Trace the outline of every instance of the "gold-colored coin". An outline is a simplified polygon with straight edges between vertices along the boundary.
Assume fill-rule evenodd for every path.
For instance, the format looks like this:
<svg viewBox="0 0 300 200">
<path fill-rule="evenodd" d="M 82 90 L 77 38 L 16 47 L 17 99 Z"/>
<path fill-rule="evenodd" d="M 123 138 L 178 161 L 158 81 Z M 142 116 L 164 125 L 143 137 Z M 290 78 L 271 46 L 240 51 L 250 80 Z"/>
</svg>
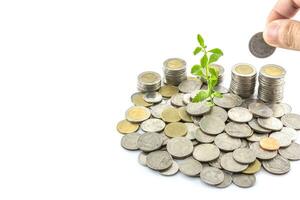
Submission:
<svg viewBox="0 0 300 200">
<path fill-rule="evenodd" d="M 175 94 L 176 94 L 180 91 L 179 90 L 177 87 L 170 85 L 165 85 L 161 87 L 159 91 L 160 94 L 164 97 L 169 98 Z"/>
<path fill-rule="evenodd" d="M 173 107 L 169 107 L 165 109 L 164 109 L 161 114 L 161 119 L 162 117 L 163 121 L 168 122 L 177 122 L 181 120 L 180 115 L 179 117 L 179 113 L 177 109 Z"/>
<path fill-rule="evenodd" d="M 260 145 L 263 149 L 272 151 L 273 150 L 278 150 L 280 147 L 278 140 L 274 139 L 276 138 L 267 137 L 266 138 L 262 138 L 260 141 Z"/>
<path fill-rule="evenodd" d="M 261 167 L 261 165 L 260 161 L 256 159 L 255 161 L 248 166 L 248 168 L 247 168 L 243 171 L 242 172 L 242 173 L 247 174 L 254 174 L 260 171 Z"/>
<path fill-rule="evenodd" d="M 149 103 L 144 100 L 143 95 L 145 94 L 141 93 L 134 93 L 131 97 L 131 99 L 132 103 L 136 106 L 141 106 L 148 107 L 154 104 L 150 103 Z"/>
<path fill-rule="evenodd" d="M 254 69 L 248 65 L 239 65 L 235 67 L 235 71 L 240 74 L 244 75 L 248 75 L 253 73 L 254 71 Z"/>
<path fill-rule="evenodd" d="M 177 58 L 171 58 L 169 59 L 164 62 L 164 66 L 169 69 L 173 70 L 177 70 L 181 69 L 185 67 L 186 63 L 184 60 Z"/>
<path fill-rule="evenodd" d="M 137 131 L 139 127 L 139 125 L 134 123 L 132 123 L 126 120 L 124 120 L 120 121 L 117 125 L 117 129 L 119 133 L 126 134 L 132 133 Z"/>
<path fill-rule="evenodd" d="M 174 137 L 178 137 L 185 136 L 187 133 L 187 128 L 185 124 L 180 122 L 173 122 L 175 123 L 170 123 L 165 127 L 164 132 L 167 136 L 172 138 Z"/>
<path fill-rule="evenodd" d="M 190 115 L 186 112 L 186 107 L 180 107 L 178 110 L 179 115 L 182 121 L 183 120 L 185 122 L 193 122 Z"/>
<path fill-rule="evenodd" d="M 150 118 L 151 114 L 150 110 L 148 108 L 141 106 L 134 106 L 130 108 L 126 111 L 126 119 L 130 122 L 136 123 L 144 121 L 149 118 Z"/>
<path fill-rule="evenodd" d="M 281 77 L 285 75 L 286 73 L 285 69 L 280 66 L 276 65 L 268 64 L 270 65 L 266 65 L 261 68 L 261 72 L 265 75 L 272 77 Z"/>
</svg>

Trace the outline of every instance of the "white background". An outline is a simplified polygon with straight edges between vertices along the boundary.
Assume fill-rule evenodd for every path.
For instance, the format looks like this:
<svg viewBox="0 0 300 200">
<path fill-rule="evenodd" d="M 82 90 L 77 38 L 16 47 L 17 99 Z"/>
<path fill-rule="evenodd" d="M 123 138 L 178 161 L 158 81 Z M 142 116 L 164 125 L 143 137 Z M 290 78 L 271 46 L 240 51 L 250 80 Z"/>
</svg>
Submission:
<svg viewBox="0 0 300 200">
<path fill-rule="evenodd" d="M 189 67 L 197 61 L 192 52 L 196 44 L 196 33 L 202 33 L 209 47 L 219 47 L 226 53 L 219 63 L 226 67 L 226 86 L 228 86 L 231 66 L 239 62 L 247 62 L 259 67 L 268 63 L 275 63 L 283 66 L 287 69 L 285 101 L 293 106 L 294 112 L 300 113 L 299 96 L 299 53 L 280 49 L 268 59 L 258 59 L 250 55 L 248 48 L 248 40 L 255 32 L 262 31 L 268 14 L 276 0 L 185 0 L 154 0 L 150 1 L 134 0 L 84 0 L 19 1 L 11 0 L 0 2 L 0 199 L 73 199 L 228 199 L 284 199 L 285 197 L 299 194 L 300 163 L 294 162 L 290 173 L 283 176 L 275 176 L 262 172 L 258 174 L 255 187 L 248 189 L 241 189 L 234 186 L 221 190 L 206 186 L 198 178 L 192 179 L 179 174 L 174 177 L 163 177 L 138 164 L 136 152 L 128 152 L 120 147 L 121 136 L 116 130 L 116 123 L 124 118 L 124 113 L 130 105 L 130 95 L 136 91 L 136 78 L 139 73 L 146 70 L 153 70 L 161 73 L 162 62 L 169 57 L 182 57 L 188 62 Z"/>
</svg>

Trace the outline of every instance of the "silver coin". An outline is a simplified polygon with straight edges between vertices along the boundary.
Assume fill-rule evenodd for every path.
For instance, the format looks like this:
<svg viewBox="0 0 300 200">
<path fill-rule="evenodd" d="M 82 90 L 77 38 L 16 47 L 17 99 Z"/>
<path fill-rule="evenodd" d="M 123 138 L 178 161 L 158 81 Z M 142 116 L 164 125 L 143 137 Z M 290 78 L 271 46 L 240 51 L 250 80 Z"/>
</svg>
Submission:
<svg viewBox="0 0 300 200">
<path fill-rule="evenodd" d="M 173 106 L 169 105 L 170 104 L 159 104 L 154 106 L 153 106 L 149 109 L 151 109 L 151 113 L 153 117 L 161 119 L 159 118 L 161 118 L 161 114 L 163 111 L 164 110 Z"/>
<path fill-rule="evenodd" d="M 267 104 L 267 106 L 271 108 L 273 112 L 273 117 L 279 118 L 286 114 L 286 109 L 284 105 L 280 103 L 270 103 L 272 104 Z"/>
<path fill-rule="evenodd" d="M 273 174 L 279 175 L 284 174 L 288 172 L 289 172 L 290 168 L 290 162 L 286 159 L 283 157 L 279 155 L 277 155 L 277 156 L 270 160 L 264 161 L 263 160 L 262 164 L 265 170 Z"/>
<path fill-rule="evenodd" d="M 171 104 L 178 107 L 181 107 L 185 105 L 183 101 L 183 98 L 184 94 L 180 93 L 178 93 L 176 94 L 171 97 Z"/>
<path fill-rule="evenodd" d="M 225 122 L 227 121 L 228 117 L 228 115 L 225 109 L 222 108 L 217 106 L 213 106 L 209 112 L 204 115 L 205 116 L 209 116 L 218 117 L 224 121 Z"/>
<path fill-rule="evenodd" d="M 218 158 L 220 154 L 220 151 L 217 146 L 216 146 L 212 144 L 200 144 L 194 148 L 193 157 L 197 160 L 201 162 L 208 162 L 214 160 Z"/>
<path fill-rule="evenodd" d="M 228 88 L 225 87 L 221 85 L 217 85 L 214 89 L 215 89 L 215 91 L 222 93 L 220 94 L 225 94 L 229 92 Z"/>
<path fill-rule="evenodd" d="M 278 119 L 274 117 L 270 117 L 268 118 L 258 118 L 258 120 L 257 121 L 260 126 L 266 129 L 272 130 L 274 131 L 278 131 L 282 129 L 283 127 L 283 126 L 282 122 Z"/>
<path fill-rule="evenodd" d="M 237 95 L 229 93 L 230 94 L 223 94 L 223 97 L 221 98 L 214 98 L 213 100 L 216 105 L 223 108 L 228 109 L 239 106 L 242 104 L 242 99 Z"/>
<path fill-rule="evenodd" d="M 121 146 L 126 149 L 129 150 L 136 150 L 138 149 L 137 144 L 137 142 L 139 138 L 141 135 L 138 133 L 130 133 L 125 135 L 124 135 L 121 140 Z"/>
<path fill-rule="evenodd" d="M 188 94 L 184 94 L 183 99 L 184 104 L 187 104 L 191 102 L 191 94 L 187 93 Z"/>
<path fill-rule="evenodd" d="M 228 112 L 228 117 L 233 121 L 241 123 L 248 122 L 252 120 L 253 116 L 253 115 L 248 109 L 241 107 L 237 107 L 230 109 Z"/>
<path fill-rule="evenodd" d="M 148 167 L 154 170 L 155 170 L 159 171 L 168 169 L 173 164 L 173 160 L 171 156 L 168 152 L 164 151 L 156 151 L 149 153 L 146 158 L 146 163 Z"/>
<path fill-rule="evenodd" d="M 250 137 L 253 133 L 252 129 L 246 124 L 245 123 L 241 123 L 229 122 L 225 127 L 225 132 L 229 135 L 233 137 L 241 138 L 245 138 Z"/>
<path fill-rule="evenodd" d="M 222 169 L 221 163 L 221 159 L 222 157 L 225 153 L 224 154 L 221 150 L 220 153 L 220 154 L 218 158 L 212 161 L 208 162 L 209 166 L 215 167 L 221 169 Z"/>
<path fill-rule="evenodd" d="M 200 121 L 199 125 L 201 130 L 207 134 L 214 135 L 220 134 L 220 133 L 224 131 L 225 125 L 225 124 L 222 119 L 218 118 L 219 117 L 208 116 L 204 116 Z"/>
<path fill-rule="evenodd" d="M 257 134 L 259 133 L 254 133 L 253 135 L 247 138 L 248 141 L 253 142 L 259 142 L 261 139 L 269 137 L 269 134 L 263 133 L 261 133 Z"/>
<path fill-rule="evenodd" d="M 227 153 L 223 155 L 221 159 L 221 164 L 222 168 L 230 172 L 234 172 L 235 173 L 240 172 L 244 170 L 248 167 L 248 164 L 242 164 L 235 161 L 233 157 L 233 153 Z"/>
<path fill-rule="evenodd" d="M 259 133 L 263 133 L 267 134 L 272 132 L 270 131 L 272 130 L 266 129 L 262 127 L 258 124 L 257 119 L 252 119 L 249 123 L 248 121 L 248 125 L 256 132 Z"/>
<path fill-rule="evenodd" d="M 186 133 L 185 137 L 191 140 L 194 140 L 195 139 L 195 135 L 196 131 L 200 128 L 193 123 L 185 123 L 185 124 L 187 128 L 187 135 Z"/>
<path fill-rule="evenodd" d="M 286 147 L 290 145 L 291 145 L 292 141 L 291 137 L 287 134 L 283 133 L 285 132 L 278 131 L 280 132 L 275 132 L 271 133 L 269 137 L 276 139 L 279 143 L 280 147 Z"/>
<path fill-rule="evenodd" d="M 196 140 L 202 143 L 212 143 L 214 141 L 215 137 L 211 135 L 209 135 L 203 132 L 203 130 L 202 132 L 200 128 L 197 128 L 195 132 L 194 131 L 194 136 Z"/>
<path fill-rule="evenodd" d="M 216 136 L 214 142 L 216 146 L 220 149 L 224 151 L 232 151 L 240 147 L 241 145 L 241 139 L 238 138 L 234 138 L 225 133 L 223 133 Z"/>
<path fill-rule="evenodd" d="M 163 142 L 163 139 L 161 135 L 157 133 L 144 133 L 138 138 L 137 143 L 137 147 L 141 150 L 145 152 L 148 152 L 153 151 L 158 149 L 162 146 Z"/>
<path fill-rule="evenodd" d="M 281 118 L 282 123 L 286 126 L 290 128 L 296 129 L 296 130 L 300 129 L 300 115 L 292 113 L 289 113 L 285 115 Z"/>
<path fill-rule="evenodd" d="M 147 166 L 146 161 L 147 153 L 143 152 L 140 152 L 139 156 L 138 157 L 138 162 L 143 166 Z"/>
<path fill-rule="evenodd" d="M 160 132 L 161 138 L 162 136 L 163 144 L 161 145 L 165 146 L 170 139 L 168 136 L 167 137 L 163 131 L 161 134 Z"/>
<path fill-rule="evenodd" d="M 218 188 L 225 188 L 231 185 L 232 183 L 232 178 L 231 174 L 230 174 L 227 172 L 223 172 L 224 174 L 224 181 L 221 183 L 215 186 Z"/>
<path fill-rule="evenodd" d="M 285 114 L 291 113 L 292 112 L 292 108 L 289 104 L 285 103 L 281 103 L 281 104 L 283 107 L 285 111 Z"/>
<path fill-rule="evenodd" d="M 143 96 L 143 98 L 146 102 L 151 103 L 158 103 L 162 101 L 162 99 L 163 99 L 161 94 L 157 92 L 148 92 L 147 94 L 146 92 Z"/>
<path fill-rule="evenodd" d="M 241 143 L 242 143 L 240 147 L 241 148 L 248 148 L 249 146 L 249 144 L 247 140 L 245 139 L 241 139 Z"/>
<path fill-rule="evenodd" d="M 167 169 L 159 172 L 160 174 L 166 176 L 170 176 L 174 175 L 179 171 L 179 167 L 177 163 L 174 161 L 173 162 L 170 168 Z"/>
<path fill-rule="evenodd" d="M 209 112 L 211 108 L 211 107 L 207 105 L 207 102 L 201 102 L 199 103 L 189 103 L 186 108 L 187 113 L 193 116 L 199 116 Z"/>
<path fill-rule="evenodd" d="M 294 129 L 287 127 L 283 127 L 281 130 L 281 132 L 283 132 L 288 135 L 289 135 L 289 136 L 293 142 L 294 141 L 297 139 L 297 131 Z"/>
<path fill-rule="evenodd" d="M 249 104 L 249 108 L 250 112 L 251 112 L 256 116 L 258 116 L 264 118 L 272 117 L 273 116 L 273 112 L 271 108 L 269 108 L 266 104 L 262 103 L 258 103 L 254 102 L 254 103 Z"/>
<path fill-rule="evenodd" d="M 233 156 L 234 160 L 240 163 L 244 164 L 248 164 L 252 163 L 256 160 L 256 156 L 253 150 L 252 150 L 248 148 L 240 148 L 235 150 L 234 149 Z"/>
<path fill-rule="evenodd" d="M 265 58 L 270 56 L 275 52 L 276 48 L 266 43 L 263 37 L 263 33 L 261 32 L 259 32 L 252 36 L 249 42 L 249 50 L 253 56 L 257 57 L 258 58 Z"/>
<path fill-rule="evenodd" d="M 254 186 L 255 182 L 256 182 L 256 178 L 255 175 L 238 174 L 234 174 L 233 177 L 233 183 L 239 187 L 244 188 L 248 188 Z"/>
<path fill-rule="evenodd" d="M 202 84 L 202 81 L 198 80 L 185 80 L 183 81 L 179 84 L 178 89 L 181 91 L 179 92 L 186 93 L 190 93 L 201 88 Z"/>
<path fill-rule="evenodd" d="M 249 109 L 249 105 L 252 103 L 262 103 L 264 102 L 258 99 L 252 98 L 247 98 L 249 99 L 245 99 L 242 104 L 241 107 L 243 107 Z"/>
<path fill-rule="evenodd" d="M 292 161 L 296 160 L 300 160 L 300 145 L 297 143 L 292 143 L 291 145 L 285 148 L 280 148 L 279 150 L 279 154 L 285 158 L 289 160 L 293 160 Z"/>
<path fill-rule="evenodd" d="M 159 119 L 152 118 L 147 120 L 143 122 L 142 121 L 141 128 L 142 130 L 146 132 L 159 132 L 163 131 L 163 130 L 165 127 L 165 122 Z"/>
<path fill-rule="evenodd" d="M 254 152 L 257 158 L 263 160 L 269 160 L 273 158 L 277 155 L 277 151 L 271 151 L 265 150 L 261 148 L 259 142 L 256 142 L 250 145 L 250 150 L 251 148 Z"/>
<path fill-rule="evenodd" d="M 178 158 L 184 158 L 191 155 L 193 151 L 193 143 L 188 139 L 184 137 L 177 137 L 170 139 L 167 144 L 167 150 L 173 157 Z"/>
<path fill-rule="evenodd" d="M 203 168 L 202 164 L 198 161 L 191 157 L 184 159 L 183 161 L 179 163 L 179 168 L 180 172 L 184 174 L 184 175 L 191 176 L 195 176 L 199 175 Z"/>
<path fill-rule="evenodd" d="M 204 182 L 210 185 L 216 185 L 220 184 L 224 181 L 225 177 L 225 176 L 222 170 L 219 169 L 214 167 L 204 167 L 200 174 L 200 179 Z"/>
</svg>

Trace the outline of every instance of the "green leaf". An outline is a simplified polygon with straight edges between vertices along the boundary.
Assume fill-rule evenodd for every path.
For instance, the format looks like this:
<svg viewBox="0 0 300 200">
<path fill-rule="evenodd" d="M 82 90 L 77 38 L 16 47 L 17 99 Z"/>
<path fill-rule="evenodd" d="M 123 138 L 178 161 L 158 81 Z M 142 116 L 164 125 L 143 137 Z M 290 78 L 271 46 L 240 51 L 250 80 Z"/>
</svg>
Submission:
<svg viewBox="0 0 300 200">
<path fill-rule="evenodd" d="M 193 66 L 191 70 L 191 73 L 195 75 L 197 75 L 199 70 L 200 72 L 202 68 L 201 65 L 197 64 Z"/>
<path fill-rule="evenodd" d="M 224 97 L 223 96 L 220 92 L 216 91 L 214 91 L 212 95 L 215 97 L 220 98 Z"/>
<path fill-rule="evenodd" d="M 218 70 L 217 72 L 216 68 L 212 67 L 209 67 L 209 72 L 212 78 L 213 78 L 217 79 L 218 77 Z"/>
<path fill-rule="evenodd" d="M 214 54 L 218 54 L 222 56 L 223 56 L 223 54 L 222 50 L 218 48 L 215 48 L 208 51 L 209 52 Z"/>
<path fill-rule="evenodd" d="M 208 97 L 208 92 L 204 90 L 200 91 L 192 100 L 192 102 L 200 102 L 204 100 Z"/>
<path fill-rule="evenodd" d="M 219 58 L 223 55 L 219 54 L 211 54 L 209 58 L 209 62 L 208 63 L 210 64 L 215 62 L 219 60 Z"/>
<path fill-rule="evenodd" d="M 196 55 L 202 51 L 202 48 L 198 47 L 196 47 L 193 53 L 195 55 Z"/>
<path fill-rule="evenodd" d="M 197 36 L 198 44 L 199 42 L 200 46 L 204 48 L 205 46 L 203 37 L 199 34 Z"/>
<path fill-rule="evenodd" d="M 210 107 L 214 106 L 214 103 L 209 101 L 208 100 L 207 105 Z"/>
<path fill-rule="evenodd" d="M 201 58 L 201 65 L 203 68 L 207 66 L 208 58 L 206 54 Z"/>
</svg>

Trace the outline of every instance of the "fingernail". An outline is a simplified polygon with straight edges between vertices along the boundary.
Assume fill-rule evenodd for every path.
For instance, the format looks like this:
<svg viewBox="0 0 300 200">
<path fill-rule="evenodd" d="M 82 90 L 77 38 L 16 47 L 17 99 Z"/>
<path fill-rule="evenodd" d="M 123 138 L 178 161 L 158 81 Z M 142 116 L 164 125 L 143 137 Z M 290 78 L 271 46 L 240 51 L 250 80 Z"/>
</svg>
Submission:
<svg viewBox="0 0 300 200">
<path fill-rule="evenodd" d="M 265 39 L 268 41 L 266 42 L 273 43 L 277 43 L 278 39 L 280 23 L 275 21 L 267 25 L 265 32 Z"/>
</svg>

